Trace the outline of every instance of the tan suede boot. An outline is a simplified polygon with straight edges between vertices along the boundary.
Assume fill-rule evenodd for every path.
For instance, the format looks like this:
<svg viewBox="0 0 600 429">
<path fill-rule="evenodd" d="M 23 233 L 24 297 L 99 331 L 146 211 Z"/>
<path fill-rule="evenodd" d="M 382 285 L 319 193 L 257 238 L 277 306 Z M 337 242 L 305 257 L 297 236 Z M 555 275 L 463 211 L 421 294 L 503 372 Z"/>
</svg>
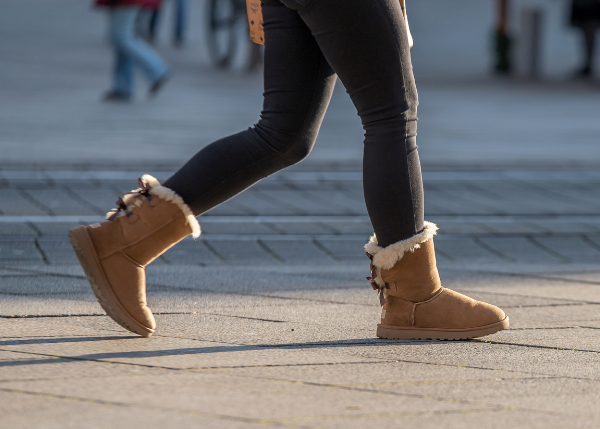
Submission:
<svg viewBox="0 0 600 429">
<path fill-rule="evenodd" d="M 383 248 L 378 245 L 375 235 L 365 247 L 371 262 L 371 283 L 373 288 L 379 291 L 380 301 L 382 308 L 381 322 L 377 328 L 377 337 L 389 339 L 419 339 L 452 340 L 474 338 L 492 334 L 509 327 L 509 319 L 501 309 L 492 305 L 474 300 L 457 292 L 442 287 L 437 268 L 433 240 L 438 228 L 434 223 L 426 222 L 424 232 L 405 240 Z"/>
<path fill-rule="evenodd" d="M 102 307 L 113 320 L 126 329 L 145 337 L 150 337 L 156 328 L 155 319 L 146 302 L 145 267 L 171 247 L 191 233 L 196 239 L 200 234 L 200 226 L 190 209 L 176 193 L 162 185 L 152 176 L 144 175 L 139 181 L 140 189 L 133 191 L 118 201 L 118 207 L 107 214 L 108 221 L 87 226 L 79 226 L 69 232 L 70 240 L 95 295 Z"/>
</svg>

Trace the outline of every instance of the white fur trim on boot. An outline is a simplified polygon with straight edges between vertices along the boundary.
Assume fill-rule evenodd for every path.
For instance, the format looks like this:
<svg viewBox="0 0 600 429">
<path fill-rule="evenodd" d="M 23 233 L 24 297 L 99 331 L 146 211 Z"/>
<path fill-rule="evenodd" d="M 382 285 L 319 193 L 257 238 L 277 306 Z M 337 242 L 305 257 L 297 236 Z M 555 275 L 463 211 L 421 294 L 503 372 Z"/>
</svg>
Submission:
<svg viewBox="0 0 600 429">
<path fill-rule="evenodd" d="M 161 199 L 175 204 L 182 212 L 186 218 L 186 222 L 190 227 L 192 232 L 191 233 L 194 239 L 198 238 L 201 233 L 200 225 L 190 208 L 183 200 L 183 199 L 172 190 L 161 185 L 159 181 L 154 177 L 145 173 L 141 179 L 146 187 L 149 188 L 149 193 Z M 142 202 L 138 199 L 131 204 L 138 207 Z M 114 214 L 117 209 L 114 209 L 107 214 L 107 218 Z M 142 190 L 139 188 L 132 191 L 132 192 L 136 193 Z M 127 195 L 124 199 L 127 205 L 129 205 Z M 124 215 L 124 212 L 117 215 L 120 216 Z"/>
<path fill-rule="evenodd" d="M 161 185 L 157 179 L 150 175 L 146 174 L 142 176 L 142 181 L 150 187 L 150 194 L 154 195 L 163 200 L 171 202 L 178 206 L 186 218 L 187 223 L 191 229 L 193 238 L 197 238 L 200 236 L 201 232 L 200 226 L 196 218 L 188 205 L 183 200 L 183 199 L 172 190 Z"/>
<path fill-rule="evenodd" d="M 384 248 L 379 246 L 375 234 L 371 237 L 369 242 L 365 245 L 365 249 L 369 254 L 373 255 L 373 265 L 379 269 L 390 269 L 400 260 L 406 252 L 412 252 L 420 247 L 421 244 L 429 240 L 437 233 L 438 227 L 433 223 L 424 221 L 424 230 L 420 233 L 407 239 L 391 244 Z"/>
</svg>

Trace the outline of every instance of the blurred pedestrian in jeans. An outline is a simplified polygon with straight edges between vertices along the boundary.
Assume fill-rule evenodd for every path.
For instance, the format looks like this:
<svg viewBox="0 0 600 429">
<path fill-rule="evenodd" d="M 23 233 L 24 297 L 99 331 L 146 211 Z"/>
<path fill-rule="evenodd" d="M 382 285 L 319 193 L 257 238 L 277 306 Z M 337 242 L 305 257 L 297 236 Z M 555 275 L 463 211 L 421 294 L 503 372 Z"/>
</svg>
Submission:
<svg viewBox="0 0 600 429">
<path fill-rule="evenodd" d="M 173 0 L 174 6 L 174 24 L 173 45 L 176 47 L 180 47 L 183 45 L 185 29 L 186 15 L 188 4 L 188 0 Z M 157 26 L 161 13 L 161 8 L 156 8 L 151 11 L 148 26 L 148 41 L 152 43 L 154 42 L 156 34 Z"/>
<path fill-rule="evenodd" d="M 585 59 L 583 67 L 577 73 L 577 77 L 588 77 L 592 75 L 593 69 L 594 52 L 595 44 L 595 34 L 600 26 L 600 0 L 573 0 L 571 14 L 571 25 L 580 28 L 584 35 L 585 51 Z"/>
<path fill-rule="evenodd" d="M 150 95 L 154 95 L 162 86 L 168 77 L 169 73 L 169 66 L 147 42 L 135 34 L 134 29 L 136 18 L 142 8 L 150 8 L 157 9 L 160 5 L 160 0 L 96 0 L 96 6 L 107 7 L 108 11 L 110 28 L 110 39 L 115 52 L 114 77 L 113 88 L 105 94 L 104 101 L 128 101 L 133 94 L 134 84 L 134 66 L 140 67 L 150 81 Z"/>
</svg>

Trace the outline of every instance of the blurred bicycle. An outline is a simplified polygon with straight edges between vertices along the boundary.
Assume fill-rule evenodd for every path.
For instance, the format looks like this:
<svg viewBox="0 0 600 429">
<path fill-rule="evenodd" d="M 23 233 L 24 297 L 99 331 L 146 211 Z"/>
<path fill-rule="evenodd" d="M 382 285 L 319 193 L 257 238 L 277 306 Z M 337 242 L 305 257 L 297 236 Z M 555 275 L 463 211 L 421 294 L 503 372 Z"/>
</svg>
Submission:
<svg viewBox="0 0 600 429">
<path fill-rule="evenodd" d="M 238 52 L 240 45 L 246 49 L 246 67 L 249 72 L 258 68 L 262 61 L 262 46 L 248 42 L 248 26 L 245 0 L 208 0 L 207 19 L 207 39 L 209 52 L 212 62 L 217 68 L 224 69 L 230 68 Z"/>
</svg>

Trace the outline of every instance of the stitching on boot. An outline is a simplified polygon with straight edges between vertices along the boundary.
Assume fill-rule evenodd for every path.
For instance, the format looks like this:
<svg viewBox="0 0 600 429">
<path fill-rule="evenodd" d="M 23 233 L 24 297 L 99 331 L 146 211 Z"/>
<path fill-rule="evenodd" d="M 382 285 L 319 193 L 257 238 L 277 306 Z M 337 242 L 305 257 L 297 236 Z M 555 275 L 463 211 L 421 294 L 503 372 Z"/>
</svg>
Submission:
<svg viewBox="0 0 600 429">
<path fill-rule="evenodd" d="M 418 302 L 417 304 L 423 304 L 428 303 L 434 300 L 440 296 L 445 290 L 446 289 L 442 286 L 440 286 L 440 288 L 432 297 L 425 301 Z"/>
<path fill-rule="evenodd" d="M 416 309 L 418 305 L 429 303 L 439 297 L 445 290 L 446 289 L 442 286 L 432 297 L 425 301 L 414 303 L 412 313 L 412 321 L 413 325 L 411 326 L 415 326 L 415 319 Z"/>
<path fill-rule="evenodd" d="M 144 266 L 130 256 L 122 249 L 118 251 L 123 254 L 125 257 L 127 259 L 133 263 L 140 268 L 144 268 Z"/>
</svg>

